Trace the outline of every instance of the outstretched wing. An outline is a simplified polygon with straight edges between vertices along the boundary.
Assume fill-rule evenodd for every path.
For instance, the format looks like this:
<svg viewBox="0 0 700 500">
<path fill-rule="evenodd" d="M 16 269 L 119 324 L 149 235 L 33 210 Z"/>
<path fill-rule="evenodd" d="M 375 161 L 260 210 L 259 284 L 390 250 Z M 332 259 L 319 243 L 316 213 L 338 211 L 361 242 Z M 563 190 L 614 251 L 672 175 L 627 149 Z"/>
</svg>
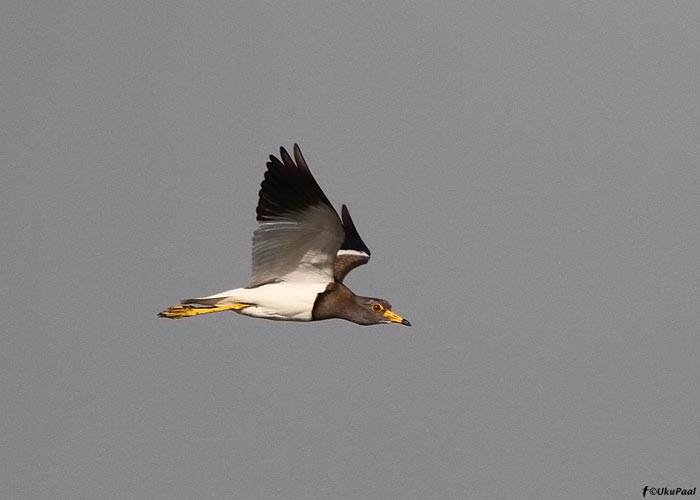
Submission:
<svg viewBox="0 0 700 500">
<path fill-rule="evenodd" d="M 342 222 L 345 234 L 344 240 L 337 254 L 334 267 L 334 278 L 336 282 L 342 282 L 346 275 L 355 268 L 368 262 L 370 258 L 371 252 L 365 244 L 357 231 L 346 205 L 342 205 Z"/>
<path fill-rule="evenodd" d="M 260 190 L 257 211 L 258 229 L 254 232 L 252 251 L 252 277 L 249 286 L 253 287 L 273 281 L 334 282 L 334 263 L 338 252 L 346 237 L 346 232 L 337 213 L 313 177 L 303 157 L 299 146 L 294 144 L 294 161 L 284 147 L 280 149 L 280 160 L 271 154 Z"/>
</svg>

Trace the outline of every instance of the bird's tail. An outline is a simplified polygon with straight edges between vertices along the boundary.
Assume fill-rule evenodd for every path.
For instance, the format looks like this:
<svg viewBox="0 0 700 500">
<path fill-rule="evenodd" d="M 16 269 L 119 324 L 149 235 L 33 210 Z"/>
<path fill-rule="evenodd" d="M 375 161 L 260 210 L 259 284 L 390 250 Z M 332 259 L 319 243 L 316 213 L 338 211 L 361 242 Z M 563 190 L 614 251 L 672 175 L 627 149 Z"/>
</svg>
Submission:
<svg viewBox="0 0 700 500">
<path fill-rule="evenodd" d="M 231 303 L 218 306 L 215 304 L 222 298 L 196 298 L 194 299 L 185 299 L 181 301 L 181 304 L 172 306 L 158 314 L 159 317 L 171 319 L 178 319 L 217 312 L 228 311 L 238 311 L 250 306 L 252 304 L 238 303 Z"/>
<path fill-rule="evenodd" d="M 180 300 L 180 304 L 185 305 L 194 306 L 209 307 L 213 307 L 223 300 L 219 297 L 201 297 L 199 298 L 189 298 Z"/>
</svg>

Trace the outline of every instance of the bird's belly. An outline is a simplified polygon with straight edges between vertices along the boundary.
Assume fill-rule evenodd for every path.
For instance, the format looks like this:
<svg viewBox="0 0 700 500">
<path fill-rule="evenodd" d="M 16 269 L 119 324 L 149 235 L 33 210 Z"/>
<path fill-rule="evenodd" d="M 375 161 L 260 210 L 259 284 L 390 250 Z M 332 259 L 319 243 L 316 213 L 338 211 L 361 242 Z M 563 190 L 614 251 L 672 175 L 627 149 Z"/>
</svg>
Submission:
<svg viewBox="0 0 700 500">
<path fill-rule="evenodd" d="M 297 283 L 279 282 L 259 286 L 254 288 L 237 290 L 236 301 L 254 304 L 249 307 L 239 310 L 240 314 L 261 318 L 281 320 L 304 321 L 311 321 L 313 307 L 318 294 L 324 291 L 327 285 L 326 283 Z"/>
</svg>

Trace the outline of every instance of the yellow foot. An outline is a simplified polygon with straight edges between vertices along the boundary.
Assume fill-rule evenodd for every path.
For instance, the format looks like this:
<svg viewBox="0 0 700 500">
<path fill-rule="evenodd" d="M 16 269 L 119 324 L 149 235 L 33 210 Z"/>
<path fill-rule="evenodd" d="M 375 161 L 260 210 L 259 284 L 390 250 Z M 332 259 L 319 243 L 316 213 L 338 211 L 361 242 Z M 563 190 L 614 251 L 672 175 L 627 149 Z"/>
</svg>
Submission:
<svg viewBox="0 0 700 500">
<path fill-rule="evenodd" d="M 235 311 L 243 309 L 250 306 L 252 304 L 237 303 L 216 307 L 199 307 L 187 305 L 175 305 L 165 310 L 158 314 L 159 317 L 171 319 L 176 319 L 217 312 L 233 310 Z"/>
</svg>

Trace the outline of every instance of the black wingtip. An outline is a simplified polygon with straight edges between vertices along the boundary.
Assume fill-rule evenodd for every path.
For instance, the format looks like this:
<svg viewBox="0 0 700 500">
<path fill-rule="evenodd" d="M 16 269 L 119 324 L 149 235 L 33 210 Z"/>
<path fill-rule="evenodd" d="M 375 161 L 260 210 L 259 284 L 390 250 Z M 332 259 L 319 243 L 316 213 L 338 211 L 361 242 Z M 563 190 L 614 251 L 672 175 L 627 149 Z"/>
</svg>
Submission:
<svg viewBox="0 0 700 500">
<path fill-rule="evenodd" d="M 293 150 L 295 161 L 285 147 L 280 147 L 280 158 L 270 155 L 263 181 L 260 188 L 258 203 L 256 210 L 257 220 L 261 222 L 276 218 L 283 213 L 301 211 L 307 207 L 319 204 L 324 204 L 334 211 L 332 205 L 315 180 L 306 163 L 297 144 L 295 144 Z"/>
<path fill-rule="evenodd" d="M 345 239 L 340 249 L 349 250 L 355 250 L 365 252 L 368 256 L 372 255 L 369 249 L 361 238 L 356 228 L 347 207 L 344 203 L 341 208 L 341 215 L 343 226 L 345 230 Z"/>
<path fill-rule="evenodd" d="M 298 144 L 295 142 L 293 149 L 294 157 L 298 168 L 304 169 L 308 171 L 309 169 L 304 157 Z"/>
<path fill-rule="evenodd" d="M 280 156 L 284 165 L 288 168 L 295 168 L 296 166 L 291 157 L 287 151 L 285 147 L 280 147 Z"/>
</svg>

